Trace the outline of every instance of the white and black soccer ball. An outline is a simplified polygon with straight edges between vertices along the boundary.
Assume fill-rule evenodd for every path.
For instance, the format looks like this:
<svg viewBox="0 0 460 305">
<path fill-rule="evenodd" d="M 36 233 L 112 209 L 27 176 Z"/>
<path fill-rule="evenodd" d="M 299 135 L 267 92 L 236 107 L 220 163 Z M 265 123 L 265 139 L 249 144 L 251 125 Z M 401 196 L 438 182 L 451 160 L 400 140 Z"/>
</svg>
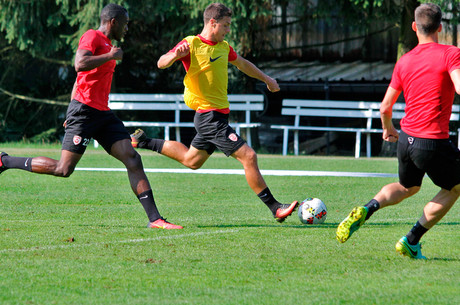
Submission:
<svg viewBox="0 0 460 305">
<path fill-rule="evenodd" d="M 323 223 L 326 219 L 327 215 L 327 210 L 326 206 L 323 201 L 317 198 L 306 198 L 301 204 L 298 210 L 298 215 L 301 223 L 306 224 L 319 224 Z"/>
</svg>

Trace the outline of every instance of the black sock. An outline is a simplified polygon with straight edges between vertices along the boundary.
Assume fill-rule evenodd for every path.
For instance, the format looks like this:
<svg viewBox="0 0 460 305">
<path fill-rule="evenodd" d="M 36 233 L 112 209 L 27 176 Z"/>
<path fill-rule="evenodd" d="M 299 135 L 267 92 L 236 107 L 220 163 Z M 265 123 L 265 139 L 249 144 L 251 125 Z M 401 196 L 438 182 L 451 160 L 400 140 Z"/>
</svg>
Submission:
<svg viewBox="0 0 460 305">
<path fill-rule="evenodd" d="M 15 157 L 7 155 L 3 155 L 1 160 L 4 166 L 8 169 L 20 169 L 32 172 L 32 167 L 31 162 L 32 164 L 32 158 L 20 157 Z"/>
<path fill-rule="evenodd" d="M 152 190 L 149 190 L 142 193 L 137 196 L 143 207 L 148 217 L 150 222 L 152 222 L 160 218 L 161 217 L 155 203 Z"/>
<path fill-rule="evenodd" d="M 267 205 L 267 207 L 273 212 L 271 213 L 275 214 L 277 209 L 279 208 L 280 204 L 274 197 L 271 193 L 268 187 L 256 195 Z"/>
<path fill-rule="evenodd" d="M 417 221 L 417 222 L 409 232 L 406 236 L 407 239 L 410 245 L 415 245 L 419 242 L 421 238 L 428 230 L 428 229 L 424 227 Z"/>
<path fill-rule="evenodd" d="M 144 148 L 148 149 L 161 153 L 165 140 L 163 139 L 147 139 L 147 140 L 140 142 L 139 141 L 138 148 Z"/>
<path fill-rule="evenodd" d="M 380 207 L 380 205 L 378 201 L 374 199 L 370 200 L 365 206 L 368 210 L 366 217 L 366 220 L 370 218 L 374 212 L 376 212 Z"/>
</svg>

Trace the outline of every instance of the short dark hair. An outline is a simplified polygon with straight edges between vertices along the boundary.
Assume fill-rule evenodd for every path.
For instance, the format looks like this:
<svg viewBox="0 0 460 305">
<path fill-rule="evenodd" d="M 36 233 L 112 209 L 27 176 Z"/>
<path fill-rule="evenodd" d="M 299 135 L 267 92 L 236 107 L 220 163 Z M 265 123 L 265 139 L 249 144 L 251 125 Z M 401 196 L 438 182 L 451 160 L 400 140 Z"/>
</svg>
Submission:
<svg viewBox="0 0 460 305">
<path fill-rule="evenodd" d="M 442 12 L 439 6 L 432 3 L 425 3 L 417 7 L 415 11 L 415 21 L 417 26 L 417 30 L 426 35 L 435 33 L 439 28 L 442 18 Z"/>
<path fill-rule="evenodd" d="M 214 20 L 218 21 L 225 17 L 232 17 L 232 10 L 224 5 L 220 3 L 210 3 L 212 4 L 208 5 L 203 14 L 204 22 L 204 24 L 206 24 L 212 19 L 216 19 Z"/>
<path fill-rule="evenodd" d="M 122 6 L 118 5 L 119 4 L 110 3 L 103 8 L 100 15 L 101 23 L 109 21 L 113 19 L 114 18 L 118 21 L 120 17 L 124 16 L 128 13 L 126 9 Z"/>
</svg>

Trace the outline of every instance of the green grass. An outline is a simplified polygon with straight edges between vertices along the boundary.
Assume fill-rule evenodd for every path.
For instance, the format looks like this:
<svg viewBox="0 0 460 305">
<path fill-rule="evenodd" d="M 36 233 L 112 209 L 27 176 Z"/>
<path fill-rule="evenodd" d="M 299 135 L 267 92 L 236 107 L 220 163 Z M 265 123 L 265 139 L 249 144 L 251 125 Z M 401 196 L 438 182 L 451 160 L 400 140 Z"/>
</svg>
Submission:
<svg viewBox="0 0 460 305">
<path fill-rule="evenodd" d="M 148 173 L 160 212 L 171 221 L 185 226 L 184 230 L 151 230 L 146 228 L 147 220 L 143 209 L 129 188 L 127 176 L 125 172 L 95 172 L 77 171 L 70 177 L 65 179 L 10 169 L 0 176 L 0 304 L 459 304 L 460 241 L 458 237 L 460 210 L 455 205 L 442 221 L 425 235 L 423 252 L 428 261 L 417 261 L 398 256 L 394 249 L 395 242 L 408 231 L 420 216 L 424 205 L 439 190 L 427 178 L 420 192 L 397 206 L 378 211 L 345 245 L 335 241 L 335 228 L 355 204 L 365 204 L 385 184 L 397 180 L 393 178 L 313 177 L 286 177 L 266 176 L 265 180 L 278 200 L 285 202 L 303 199 L 308 196 L 321 198 L 329 208 L 326 223 L 312 226 L 301 225 L 295 214 L 282 224 L 276 223 L 269 212 L 247 185 L 243 175 L 170 174 Z M 259 155 L 260 169 L 284 169 L 397 173 L 396 159 L 369 159 L 306 157 L 289 157 Z M 12 155 L 59 157 L 59 146 L 4 145 L 0 148 Z M 78 167 L 123 167 L 120 163 L 109 156 L 101 149 L 89 149 Z M 149 168 L 183 168 L 178 164 L 152 152 L 142 152 L 144 167 Z M 217 153 L 205 163 L 205 168 L 242 168 L 238 162 Z"/>
</svg>

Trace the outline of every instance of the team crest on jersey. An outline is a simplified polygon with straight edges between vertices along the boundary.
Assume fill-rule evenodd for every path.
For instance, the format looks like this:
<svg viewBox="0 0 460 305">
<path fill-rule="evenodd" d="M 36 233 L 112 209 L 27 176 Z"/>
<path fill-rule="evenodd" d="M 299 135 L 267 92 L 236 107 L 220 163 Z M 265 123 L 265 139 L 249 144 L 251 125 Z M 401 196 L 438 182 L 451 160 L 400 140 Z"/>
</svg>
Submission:
<svg viewBox="0 0 460 305">
<path fill-rule="evenodd" d="M 235 133 L 231 133 L 228 137 L 230 140 L 235 142 L 236 140 L 237 142 L 237 138 L 238 139 L 236 134 Z"/>
<path fill-rule="evenodd" d="M 73 138 L 73 141 L 74 145 L 79 145 L 81 143 L 82 139 L 82 137 L 77 135 L 76 134 Z"/>
</svg>

